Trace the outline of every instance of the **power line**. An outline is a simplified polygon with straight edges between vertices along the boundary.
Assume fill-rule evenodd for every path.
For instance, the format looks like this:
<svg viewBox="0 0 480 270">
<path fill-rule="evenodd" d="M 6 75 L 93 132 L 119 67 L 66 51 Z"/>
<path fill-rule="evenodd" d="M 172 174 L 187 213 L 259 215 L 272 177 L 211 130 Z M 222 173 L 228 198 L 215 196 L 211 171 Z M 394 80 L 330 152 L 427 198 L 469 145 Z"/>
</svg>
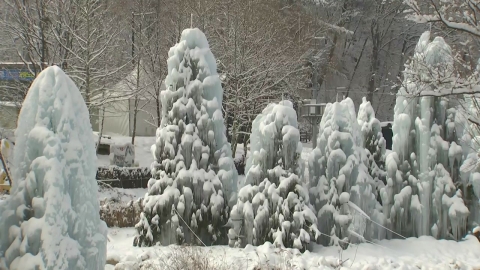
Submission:
<svg viewBox="0 0 480 270">
<path fill-rule="evenodd" d="M 356 211 L 361 214 L 361 215 L 365 217 L 374 224 L 375 224 L 380 227 L 385 229 L 403 238 L 403 239 L 407 239 L 406 237 L 392 230 L 387 228 L 380 224 L 374 221 L 365 213 L 363 213 L 359 211 L 354 207 L 350 207 L 350 209 L 352 209 Z M 350 202 L 348 202 L 350 206 Z"/>
<path fill-rule="evenodd" d="M 175 208 L 173 209 L 177 214 L 179 218 L 180 216 L 180 218 L 187 227 L 198 240 L 202 243 L 204 247 L 207 247 L 205 243 L 201 240 L 184 220 Z"/>
</svg>

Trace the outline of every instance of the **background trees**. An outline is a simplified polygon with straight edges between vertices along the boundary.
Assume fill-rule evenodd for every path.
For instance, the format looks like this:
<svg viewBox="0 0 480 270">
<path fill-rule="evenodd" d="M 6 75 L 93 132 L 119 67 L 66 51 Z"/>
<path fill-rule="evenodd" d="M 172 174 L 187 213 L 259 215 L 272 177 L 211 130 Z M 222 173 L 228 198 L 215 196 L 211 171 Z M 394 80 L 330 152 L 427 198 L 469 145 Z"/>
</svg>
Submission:
<svg viewBox="0 0 480 270">
<path fill-rule="evenodd" d="M 99 113 L 98 107 L 119 98 L 110 91 L 119 80 L 136 68 L 145 72 L 142 97 L 158 101 L 157 115 L 151 114 L 151 124 L 158 126 L 160 117 L 159 95 L 163 76 L 167 71 L 165 63 L 169 47 L 179 39 L 182 29 L 193 26 L 204 31 L 216 56 L 224 90 L 224 111 L 228 134 L 234 151 L 238 143 L 248 142 L 252 120 L 270 102 L 290 98 L 296 108 L 301 99 L 313 98 L 323 102 L 332 102 L 339 96 L 350 96 L 355 103 L 360 104 L 362 96 L 366 94 L 380 120 L 389 120 L 397 79 L 420 27 L 404 18 L 401 11 L 407 7 L 399 0 L 380 1 L 376 0 L 361 1 L 351 0 L 340 1 L 220 0 L 209 1 L 195 0 L 148 0 L 126 1 L 73 0 L 59 1 L 31 1 L 5 0 L 2 18 L 2 59 L 37 64 L 30 65 L 33 73 L 51 64 L 60 65 L 77 83 L 88 105 L 94 123 Z M 132 91 L 123 95 L 138 96 L 140 89 L 132 82 Z M 300 128 L 304 125 L 300 116 Z M 141 104 L 137 109 L 143 111 Z"/>
<path fill-rule="evenodd" d="M 473 95 L 471 101 L 465 106 L 461 112 L 468 120 L 471 125 L 470 132 L 472 137 L 478 136 L 480 129 L 480 123 L 477 112 L 480 108 L 478 96 L 480 93 L 477 86 L 479 84 L 478 67 L 480 32 L 479 24 L 480 6 L 480 1 L 476 0 L 456 0 L 447 2 L 435 0 L 423 1 L 410 0 L 405 1 L 409 8 L 407 18 L 421 24 L 429 24 L 439 28 L 445 32 L 446 39 L 450 42 L 453 51 L 454 69 L 450 74 L 437 74 L 437 79 L 434 85 L 438 90 L 433 93 L 436 96 L 447 96 L 459 94 L 464 94 Z M 419 92 L 411 94 L 416 95 L 432 95 L 432 93 Z"/>
</svg>

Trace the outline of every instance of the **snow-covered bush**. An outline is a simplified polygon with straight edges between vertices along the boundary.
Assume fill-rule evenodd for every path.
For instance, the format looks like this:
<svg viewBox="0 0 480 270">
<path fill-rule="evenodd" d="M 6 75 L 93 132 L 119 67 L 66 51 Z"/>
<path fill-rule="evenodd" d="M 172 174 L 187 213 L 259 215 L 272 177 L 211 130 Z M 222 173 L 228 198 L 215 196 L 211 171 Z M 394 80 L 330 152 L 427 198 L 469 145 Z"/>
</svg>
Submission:
<svg viewBox="0 0 480 270">
<path fill-rule="evenodd" d="M 216 70 L 216 63 L 204 34 L 199 29 L 185 29 L 179 43 L 170 49 L 168 61 L 168 74 L 165 81 L 168 88 L 161 92 L 162 112 L 161 126 L 157 130 L 156 144 L 152 146 L 152 153 L 155 160 L 152 165 L 152 178 L 148 184 L 148 190 L 144 202 L 144 210 L 136 227 L 139 234 L 134 241 L 134 245 L 149 246 L 157 244 L 168 245 L 173 243 L 216 244 L 226 243 L 226 235 L 223 228 L 227 221 L 228 211 L 227 201 L 236 201 L 237 173 L 234 165 L 230 146 L 226 139 L 221 107 L 223 94 L 220 80 Z"/>
<path fill-rule="evenodd" d="M 464 95 L 464 103 L 462 107 L 464 109 L 456 112 L 458 117 L 464 121 L 459 121 L 463 128 L 464 128 L 463 133 L 457 135 L 460 139 L 461 143 L 460 145 L 463 152 L 463 162 L 459 170 L 460 177 L 462 181 L 462 191 L 465 196 L 470 213 L 468 221 L 469 228 L 480 228 L 480 200 L 480 131 L 479 127 L 476 123 L 480 116 L 479 108 L 480 100 L 480 94 L 476 94 L 472 95 Z M 477 63 L 476 72 L 479 77 L 480 75 L 480 58 Z"/>
<path fill-rule="evenodd" d="M 317 220 L 309 202 L 308 193 L 302 182 L 303 174 L 303 168 L 300 157 L 302 149 L 297 122 L 297 116 L 291 101 L 281 101 L 280 103 L 268 105 L 254 121 L 252 126 L 251 145 L 252 156 L 247 161 L 246 185 L 239 190 L 237 203 L 232 209 L 229 222 L 232 227 L 229 231 L 230 246 L 243 247 L 248 244 L 259 245 L 269 241 L 280 247 L 288 247 L 306 250 L 309 243 L 318 238 Z"/>
<path fill-rule="evenodd" d="M 310 192 L 310 201 L 318 212 L 318 228 L 323 233 L 320 242 L 325 245 L 341 245 L 349 242 L 363 240 L 358 238 L 370 238 L 379 233 L 373 231 L 372 223 L 366 224 L 363 212 L 371 218 L 381 222 L 380 206 L 376 199 L 375 182 L 368 172 L 368 159 L 363 146 L 363 137 L 358 124 L 353 101 L 348 98 L 342 101 L 327 105 L 319 127 L 319 135 L 317 139 L 317 146 L 312 152 L 309 159 Z"/>
<path fill-rule="evenodd" d="M 130 227 L 134 227 L 138 221 L 143 206 L 142 204 L 143 198 L 136 200 L 131 200 L 127 202 L 119 200 L 112 198 L 106 198 L 100 201 L 100 216 L 102 220 L 106 223 L 108 227 L 115 227 L 119 228 Z"/>
<path fill-rule="evenodd" d="M 88 110 L 79 91 L 71 79 L 59 68 L 54 66 L 46 69 L 36 78 L 29 91 L 24 102 L 19 116 L 14 157 L 13 184 L 11 195 L 7 201 L 1 204 L 0 231 L 0 269 L 104 269 L 106 256 L 107 228 L 104 222 L 100 220 L 97 193 L 98 187 L 95 179 L 96 169 L 96 156 Z"/>
<path fill-rule="evenodd" d="M 368 162 L 368 172 L 372 177 L 376 183 L 377 193 L 384 185 L 386 180 L 385 163 L 386 142 L 382 134 L 382 130 L 380 122 L 375 116 L 375 112 L 370 102 L 363 98 L 362 103 L 359 108 L 357 120 L 361 130 L 363 138 L 363 148 L 365 148 Z"/>
<path fill-rule="evenodd" d="M 480 225 L 480 155 L 479 156 L 480 149 L 480 137 L 476 134 L 467 133 L 463 135 L 464 146 L 464 156 L 465 158 L 459 170 L 462 181 L 462 190 L 465 195 L 467 201 L 467 205 L 470 211 L 470 214 L 468 222 L 471 229 Z"/>
<path fill-rule="evenodd" d="M 456 191 L 456 185 L 461 183 L 459 170 L 463 157 L 462 139 L 463 127 L 462 119 L 457 114 L 458 100 L 454 98 L 425 96 L 411 98 L 412 94 L 420 94 L 426 91 L 434 90 L 429 82 L 447 74 L 453 67 L 453 59 L 450 48 L 440 36 L 430 42 L 430 32 L 425 32 L 420 38 L 413 58 L 410 64 L 406 66 L 404 83 L 397 96 L 393 128 L 393 152 L 386 158 L 387 178 L 387 184 L 381 191 L 382 202 L 388 225 L 395 231 L 407 236 L 433 235 L 438 238 L 449 238 L 460 239 L 466 232 L 466 222 L 469 212 L 462 199 L 463 195 L 461 190 Z"/>
</svg>

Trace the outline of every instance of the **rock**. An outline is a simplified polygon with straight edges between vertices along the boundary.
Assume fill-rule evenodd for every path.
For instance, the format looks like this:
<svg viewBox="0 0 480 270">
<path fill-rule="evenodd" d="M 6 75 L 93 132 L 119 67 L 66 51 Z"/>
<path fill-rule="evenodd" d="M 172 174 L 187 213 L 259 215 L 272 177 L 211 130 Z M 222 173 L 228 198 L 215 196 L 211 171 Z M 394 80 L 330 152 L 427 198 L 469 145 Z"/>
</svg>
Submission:
<svg viewBox="0 0 480 270">
<path fill-rule="evenodd" d="M 477 226 L 477 227 L 473 229 L 472 233 L 478 240 L 480 243 L 480 226 Z"/>
<path fill-rule="evenodd" d="M 140 270 L 139 264 L 137 262 L 127 261 L 128 262 L 123 262 L 119 263 L 115 266 L 114 270 Z"/>
<path fill-rule="evenodd" d="M 107 258 L 106 263 L 107 265 L 111 265 L 115 266 L 116 265 L 121 261 L 121 257 L 117 254 L 107 254 Z"/>
</svg>

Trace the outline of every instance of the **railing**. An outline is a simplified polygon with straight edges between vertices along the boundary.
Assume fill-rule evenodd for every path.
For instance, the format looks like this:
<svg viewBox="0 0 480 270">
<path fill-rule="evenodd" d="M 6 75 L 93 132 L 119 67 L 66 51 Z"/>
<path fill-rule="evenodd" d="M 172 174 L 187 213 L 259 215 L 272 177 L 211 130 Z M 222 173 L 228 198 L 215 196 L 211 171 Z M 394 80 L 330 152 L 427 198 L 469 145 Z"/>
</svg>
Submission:
<svg viewBox="0 0 480 270">
<path fill-rule="evenodd" d="M 300 141 L 302 142 L 306 142 L 310 141 L 311 136 L 310 135 L 307 131 L 301 131 L 300 134 Z"/>
</svg>

